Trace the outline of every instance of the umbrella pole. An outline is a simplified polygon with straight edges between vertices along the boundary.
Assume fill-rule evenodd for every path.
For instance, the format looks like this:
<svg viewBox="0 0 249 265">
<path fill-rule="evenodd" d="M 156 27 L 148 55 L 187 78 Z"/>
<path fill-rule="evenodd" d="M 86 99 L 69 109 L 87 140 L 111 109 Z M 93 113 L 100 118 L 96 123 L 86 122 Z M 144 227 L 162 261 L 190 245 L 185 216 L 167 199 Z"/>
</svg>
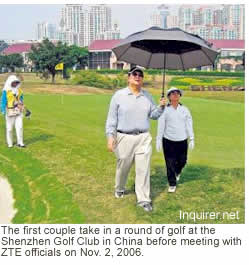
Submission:
<svg viewBox="0 0 249 265">
<path fill-rule="evenodd" d="M 165 74 L 166 70 L 165 67 L 166 69 L 166 54 L 164 54 L 164 66 L 163 77 L 163 81 L 162 94 L 162 98 L 164 98 L 164 97 L 165 92 L 164 94 L 165 87 L 165 76 L 166 72 Z"/>
</svg>

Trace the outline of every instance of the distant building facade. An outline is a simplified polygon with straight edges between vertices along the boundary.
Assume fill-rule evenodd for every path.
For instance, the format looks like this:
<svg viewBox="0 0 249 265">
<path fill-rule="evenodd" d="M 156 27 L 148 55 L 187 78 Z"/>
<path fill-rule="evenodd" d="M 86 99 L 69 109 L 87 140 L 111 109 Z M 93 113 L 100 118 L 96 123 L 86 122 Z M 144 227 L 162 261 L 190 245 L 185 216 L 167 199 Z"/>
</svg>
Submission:
<svg viewBox="0 0 249 265">
<path fill-rule="evenodd" d="M 117 40 L 96 40 L 92 42 L 88 49 L 89 51 L 89 69 L 127 69 L 131 66 L 130 65 L 124 62 L 119 62 L 116 57 L 114 53 L 112 52 L 112 48 L 119 44 L 121 40 L 119 39 L 120 40 L 115 39 Z"/>
<path fill-rule="evenodd" d="M 182 5 L 179 9 L 178 13 L 179 21 L 179 27 L 189 32 L 196 34 L 205 39 L 210 39 L 243 40 L 245 39 L 245 33 L 244 29 L 245 21 L 245 5 L 211 5 L 213 6 L 205 5 L 200 6 L 197 8 L 193 8 L 193 5 Z"/>
<path fill-rule="evenodd" d="M 150 17 L 149 26 L 158 26 L 162 28 L 167 28 L 178 27 L 186 31 L 191 33 L 196 34 L 205 39 L 212 39 L 241 40 L 245 40 L 245 6 L 241 4 L 233 5 L 220 5 L 182 5 L 178 8 L 177 15 L 172 11 L 170 6 L 162 5 L 158 7 L 156 11 L 152 13 Z"/>
<path fill-rule="evenodd" d="M 244 70 L 243 62 L 243 58 L 245 50 L 245 41 L 243 40 L 209 40 L 209 42 L 213 43 L 213 45 L 220 53 L 219 59 L 217 63 L 217 70 L 235 71 Z"/>
<path fill-rule="evenodd" d="M 1 52 L 2 55 L 18 54 L 22 55 L 25 66 L 22 70 L 25 71 L 31 71 L 32 67 L 32 63 L 29 59 L 28 57 L 28 53 L 31 52 L 31 48 L 33 44 L 36 45 L 35 43 L 24 43 L 20 42 L 22 43 L 18 43 L 12 44 L 10 45 Z"/>
</svg>

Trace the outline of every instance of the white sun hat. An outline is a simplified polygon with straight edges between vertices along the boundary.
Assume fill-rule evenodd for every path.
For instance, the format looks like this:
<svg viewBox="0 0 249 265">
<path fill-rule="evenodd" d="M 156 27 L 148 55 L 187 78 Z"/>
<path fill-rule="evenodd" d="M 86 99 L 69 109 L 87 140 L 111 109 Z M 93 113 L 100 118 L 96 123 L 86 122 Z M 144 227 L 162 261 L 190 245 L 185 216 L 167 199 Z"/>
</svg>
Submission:
<svg viewBox="0 0 249 265">
<path fill-rule="evenodd" d="M 169 97 L 170 93 L 175 92 L 173 91 L 178 91 L 180 94 L 181 97 L 183 95 L 183 91 L 182 90 L 175 87 L 171 87 L 167 92 L 167 97 Z"/>
</svg>

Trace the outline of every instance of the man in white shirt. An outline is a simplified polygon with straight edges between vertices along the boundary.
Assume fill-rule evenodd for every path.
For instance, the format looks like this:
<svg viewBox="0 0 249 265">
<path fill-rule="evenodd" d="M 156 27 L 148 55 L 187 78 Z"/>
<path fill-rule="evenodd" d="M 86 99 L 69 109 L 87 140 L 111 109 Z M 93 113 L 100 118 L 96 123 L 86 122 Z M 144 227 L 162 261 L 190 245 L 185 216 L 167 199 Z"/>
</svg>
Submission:
<svg viewBox="0 0 249 265">
<path fill-rule="evenodd" d="M 106 123 L 107 147 L 110 152 L 114 152 L 117 158 L 117 162 L 115 188 L 115 198 L 123 198 L 125 193 L 125 187 L 131 166 L 135 163 L 136 174 L 135 183 L 135 190 L 137 197 L 137 205 L 147 211 L 152 211 L 152 207 L 150 195 L 150 162 L 152 151 L 151 143 L 152 139 L 149 132 L 150 126 L 150 119 L 158 119 L 163 112 L 163 110 L 166 104 L 166 99 L 162 98 L 158 106 L 155 104 L 150 94 L 142 88 L 144 75 L 142 69 L 133 66 L 128 73 L 128 87 L 118 90 L 112 97 Z"/>
<path fill-rule="evenodd" d="M 188 146 L 191 151 L 194 147 L 194 137 L 192 117 L 188 108 L 182 105 L 179 101 L 182 95 L 182 91 L 178 88 L 172 87 L 167 91 L 167 95 L 169 102 L 163 113 L 159 119 L 158 125 L 157 142 L 157 151 L 159 151 L 163 148 L 164 155 L 167 169 L 167 174 L 169 185 L 168 192 L 175 192 L 176 186 L 177 181 L 179 181 L 182 170 L 186 164 L 187 160 L 187 156 Z"/>
</svg>

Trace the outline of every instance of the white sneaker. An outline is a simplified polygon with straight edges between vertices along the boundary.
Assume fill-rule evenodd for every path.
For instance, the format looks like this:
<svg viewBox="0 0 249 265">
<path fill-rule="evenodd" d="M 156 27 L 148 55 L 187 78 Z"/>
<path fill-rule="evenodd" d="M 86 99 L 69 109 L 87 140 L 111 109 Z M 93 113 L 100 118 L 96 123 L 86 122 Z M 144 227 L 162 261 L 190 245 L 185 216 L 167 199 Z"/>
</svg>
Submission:
<svg viewBox="0 0 249 265">
<path fill-rule="evenodd" d="M 124 196 L 124 192 L 123 191 L 119 192 L 121 191 L 115 191 L 115 197 L 118 198 L 123 198 Z"/>
<path fill-rule="evenodd" d="M 168 191 L 168 192 L 172 193 L 176 191 L 176 186 L 169 186 Z"/>
<path fill-rule="evenodd" d="M 177 182 L 181 181 L 180 180 L 180 178 L 181 174 L 177 175 L 176 178 Z"/>
</svg>

